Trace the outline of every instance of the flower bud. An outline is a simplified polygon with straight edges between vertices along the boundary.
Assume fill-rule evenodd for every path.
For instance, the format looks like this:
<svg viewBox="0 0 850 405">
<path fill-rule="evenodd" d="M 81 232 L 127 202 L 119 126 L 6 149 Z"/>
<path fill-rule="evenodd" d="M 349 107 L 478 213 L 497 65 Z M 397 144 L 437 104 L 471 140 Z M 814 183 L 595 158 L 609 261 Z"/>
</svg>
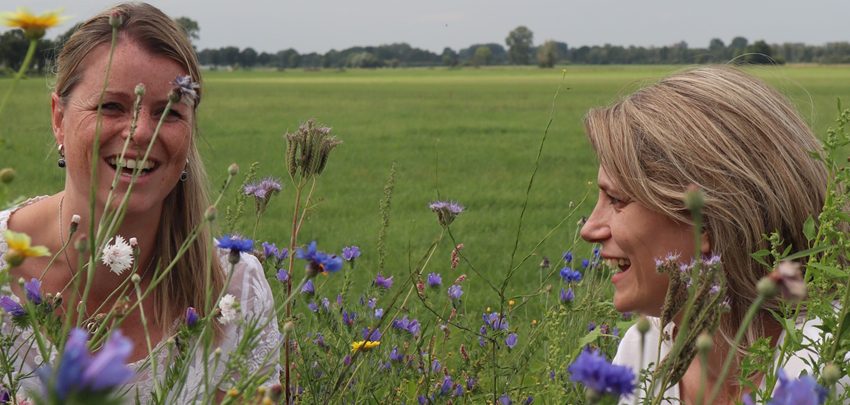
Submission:
<svg viewBox="0 0 850 405">
<path fill-rule="evenodd" d="M 713 345 L 713 340 L 710 334 L 704 331 L 697 337 L 696 344 L 696 349 L 701 353 L 708 353 L 712 349 Z"/>
<path fill-rule="evenodd" d="M 640 316 L 636 323 L 637 329 L 642 335 L 646 334 L 649 330 L 651 325 L 647 317 L 645 316 Z"/>
<path fill-rule="evenodd" d="M 139 284 L 141 280 L 141 279 L 139 275 L 134 273 L 131 277 L 131 282 L 133 282 L 135 284 Z"/>
<path fill-rule="evenodd" d="M 830 386 L 836 383 L 843 375 L 842 371 L 836 364 L 832 363 L 828 363 L 823 369 L 821 375 L 823 379 L 827 386 Z"/>
<path fill-rule="evenodd" d="M 539 266 L 541 269 L 542 270 L 546 270 L 550 268 L 550 260 L 547 258 L 549 257 L 543 257 L 542 261 L 540 262 Z"/>
<path fill-rule="evenodd" d="M 77 214 L 73 214 L 71 219 L 70 232 L 71 234 L 75 233 L 78 228 L 81 219 L 80 215 Z"/>
<path fill-rule="evenodd" d="M 228 167 L 228 174 L 231 176 L 236 176 L 239 172 L 239 167 L 235 162 Z"/>
<path fill-rule="evenodd" d="M 286 336 L 290 335 L 295 330 L 295 326 L 294 322 L 290 321 L 288 321 L 284 324 L 283 329 L 283 331 Z"/>
<path fill-rule="evenodd" d="M 698 186 L 692 184 L 687 187 L 685 195 L 685 204 L 688 209 L 693 212 L 701 211 L 704 205 L 704 195 L 702 191 Z"/>
<path fill-rule="evenodd" d="M 207 221 L 211 221 L 215 220 L 217 212 L 216 208 L 213 206 L 211 206 L 206 209 L 204 216 Z"/>
<path fill-rule="evenodd" d="M 182 95 L 178 89 L 173 89 L 169 92 L 168 96 L 168 100 L 173 104 L 177 103 L 181 100 L 182 96 Z"/>
<path fill-rule="evenodd" d="M 140 83 L 138 84 L 137 84 L 134 90 L 135 95 L 140 97 L 144 95 L 146 90 L 144 84 Z"/>
<path fill-rule="evenodd" d="M 129 240 L 129 245 L 132 247 L 136 247 L 138 246 L 138 242 L 136 237 L 131 237 Z"/>
<path fill-rule="evenodd" d="M 6 184 L 10 183 L 14 180 L 16 173 L 14 169 L 10 168 L 2 168 L 4 169 L 0 169 L 0 183 L 2 183 Z"/>
<path fill-rule="evenodd" d="M 766 298 L 771 298 L 775 296 L 779 291 L 777 283 L 769 277 L 763 277 L 757 284 L 757 290 L 760 295 Z"/>
<path fill-rule="evenodd" d="M 123 16 L 120 11 L 116 10 L 114 10 L 109 14 L 109 18 L 108 21 L 111 27 L 115 29 L 120 28 L 123 23 Z"/>
</svg>

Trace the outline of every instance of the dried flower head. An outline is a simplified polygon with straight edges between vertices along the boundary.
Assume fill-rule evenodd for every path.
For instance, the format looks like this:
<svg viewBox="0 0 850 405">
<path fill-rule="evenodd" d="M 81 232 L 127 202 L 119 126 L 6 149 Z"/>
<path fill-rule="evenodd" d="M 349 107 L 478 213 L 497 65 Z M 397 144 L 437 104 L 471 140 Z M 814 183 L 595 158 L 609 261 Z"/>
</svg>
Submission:
<svg viewBox="0 0 850 405">
<path fill-rule="evenodd" d="M 300 176 L 305 179 L 321 174 L 325 167 L 330 153 L 335 147 L 343 142 L 330 135 L 331 128 L 320 125 L 311 119 L 301 125 L 296 133 L 286 133 L 285 137 L 287 144 L 286 160 L 290 176 L 294 177 L 300 172 Z"/>
</svg>

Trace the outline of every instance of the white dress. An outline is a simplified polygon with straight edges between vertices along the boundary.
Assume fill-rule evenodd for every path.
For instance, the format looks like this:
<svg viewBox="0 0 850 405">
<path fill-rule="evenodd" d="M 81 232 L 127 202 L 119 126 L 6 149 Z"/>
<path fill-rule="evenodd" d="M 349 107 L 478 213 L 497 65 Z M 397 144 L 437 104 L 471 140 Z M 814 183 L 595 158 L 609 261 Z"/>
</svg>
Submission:
<svg viewBox="0 0 850 405">
<path fill-rule="evenodd" d="M 673 336 L 672 332 L 675 325 L 671 322 L 661 331 L 659 318 L 648 317 L 651 326 L 645 337 L 643 358 L 641 363 L 641 336 L 635 324 L 629 328 L 622 339 L 612 363 L 630 367 L 638 375 L 639 371 L 655 364 L 658 358 L 663 360 L 672 349 L 673 341 L 669 339 L 662 339 L 659 356 L 658 343 L 661 336 Z M 808 349 L 804 349 L 789 355 L 781 366 L 788 378 L 798 378 L 801 373 L 813 374 L 810 364 L 815 364 L 818 358 L 817 353 Z M 820 340 L 821 330 L 817 328 L 821 323 L 817 318 L 806 322 L 799 321 L 796 326 L 802 333 L 803 343 L 810 347 L 816 341 Z M 681 402 L 679 384 L 674 384 L 664 393 L 665 404 L 677 404 Z M 850 377 L 845 377 L 836 384 L 836 389 L 840 395 L 850 383 Z M 634 396 L 620 397 L 620 405 L 634 404 Z M 786 337 L 784 329 L 778 338 L 777 347 L 781 347 Z M 639 385 L 636 389 L 642 399 L 647 396 Z M 773 359 L 778 362 L 778 352 Z M 764 380 L 760 386 L 764 390 Z"/>
<path fill-rule="evenodd" d="M 240 261 L 235 267 L 225 293 L 233 295 L 239 304 L 239 319 L 224 326 L 222 339 L 220 343 L 221 355 L 217 361 L 211 352 L 206 358 L 199 344 L 191 359 L 185 385 L 178 392 L 170 391 L 166 403 L 191 403 L 200 402 L 205 388 L 204 371 L 206 361 L 208 384 L 213 385 L 220 381 L 219 389 L 225 391 L 239 379 L 238 373 L 228 376 L 222 375 L 231 353 L 243 338 L 244 323 L 239 320 L 270 320 L 251 343 L 252 349 L 243 361 L 252 375 L 257 372 L 267 376 L 265 385 L 274 385 L 279 379 L 279 355 L 281 340 L 275 315 L 272 292 L 264 274 L 262 266 L 254 256 L 242 253 Z M 4 312 L 0 310 L 0 333 L 3 337 L 17 335 L 14 343 L 18 356 L 13 362 L 15 372 L 19 375 L 22 389 L 18 391 L 18 395 L 43 389 L 34 371 L 45 363 L 32 337 L 32 332 L 15 326 Z M 128 365 L 136 372 L 136 377 L 121 390 L 127 403 L 149 403 L 155 386 L 149 357 Z M 165 339 L 152 350 L 157 359 L 158 378 L 162 379 L 166 366 L 171 358 Z M 46 197 L 35 197 L 12 209 L 0 212 L 0 235 L 6 230 L 9 217 L 17 209 Z M 8 247 L 4 239 L 0 237 L 0 268 L 6 265 L 3 259 Z M 230 269 L 226 252 L 220 251 L 219 256 L 223 269 Z M 0 287 L 0 295 L 13 295 L 7 284 Z M 0 385 L 8 387 L 9 383 L 5 374 L 0 373 Z M 51 357 L 46 364 L 55 364 L 57 352 L 51 348 Z"/>
</svg>

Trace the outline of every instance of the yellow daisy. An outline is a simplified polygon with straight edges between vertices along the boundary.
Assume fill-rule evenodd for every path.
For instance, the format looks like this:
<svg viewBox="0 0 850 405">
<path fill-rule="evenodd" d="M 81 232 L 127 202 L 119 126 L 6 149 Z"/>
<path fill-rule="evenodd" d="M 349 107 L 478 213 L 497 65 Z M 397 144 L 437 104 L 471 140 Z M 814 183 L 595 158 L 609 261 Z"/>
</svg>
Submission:
<svg viewBox="0 0 850 405">
<path fill-rule="evenodd" d="M 357 352 L 358 350 L 367 351 L 372 349 L 380 345 L 380 341 L 367 341 L 356 341 L 351 344 L 352 348 L 352 352 Z"/>
<path fill-rule="evenodd" d="M 31 238 L 27 235 L 23 233 L 19 233 L 8 230 L 4 231 L 4 237 L 9 249 L 4 258 L 11 268 L 18 266 L 28 257 L 34 257 L 47 256 L 51 253 L 45 246 L 31 246 Z"/>
<path fill-rule="evenodd" d="M 22 29 L 28 39 L 41 39 L 45 34 L 46 30 L 60 24 L 68 18 L 59 15 L 60 10 L 50 11 L 40 15 L 31 14 L 26 8 L 19 8 L 14 12 L 8 12 L 0 14 L 0 19 L 5 26 Z"/>
</svg>

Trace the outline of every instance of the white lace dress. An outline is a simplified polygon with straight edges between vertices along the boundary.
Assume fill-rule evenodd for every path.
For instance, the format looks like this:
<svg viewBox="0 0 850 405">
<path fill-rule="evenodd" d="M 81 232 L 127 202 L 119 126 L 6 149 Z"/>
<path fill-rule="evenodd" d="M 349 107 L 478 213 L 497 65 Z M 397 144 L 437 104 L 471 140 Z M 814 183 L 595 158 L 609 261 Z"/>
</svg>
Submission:
<svg viewBox="0 0 850 405">
<path fill-rule="evenodd" d="M 266 385 L 272 385 L 280 378 L 279 355 L 281 336 L 277 329 L 272 292 L 263 272 L 262 266 L 253 255 L 243 254 L 240 261 L 234 268 L 226 293 L 233 295 L 239 304 L 240 315 L 236 321 L 224 326 L 223 336 L 219 346 L 220 355 L 209 353 L 205 356 L 202 345 L 198 345 L 190 359 L 186 382 L 181 388 L 175 387 L 169 390 L 165 403 L 200 403 L 206 389 L 213 390 L 217 383 L 220 391 L 228 390 L 240 377 L 238 373 L 224 374 L 228 362 L 237 363 L 252 376 L 262 374 Z M 35 371 L 44 364 L 55 364 L 57 353 L 51 348 L 51 356 L 46 363 L 41 356 L 30 331 L 15 326 L 4 312 L 0 310 L 0 335 L 4 339 L 14 336 L 13 349 L 16 357 L 12 361 L 15 375 L 20 382 L 19 394 L 43 389 Z M 135 378 L 121 390 L 127 403 L 149 403 L 156 385 L 153 377 L 151 357 L 129 364 L 136 372 Z M 161 382 L 167 366 L 173 361 L 173 350 L 164 339 L 152 350 L 157 359 L 157 376 Z M 247 334 L 252 348 L 243 358 L 230 358 L 235 349 L 246 337 L 246 330 L 253 319 L 260 322 L 255 324 L 267 324 L 264 328 Z M 16 209 L 38 201 L 44 196 L 28 200 L 15 208 L 0 212 L 0 235 L 6 230 L 9 217 Z M 0 236 L 0 269 L 5 266 L 4 255 L 9 250 L 5 240 Z M 218 252 L 223 268 L 230 269 L 226 253 Z M 0 295 L 13 295 L 7 284 L 0 287 Z M 10 387 L 7 375 L 1 374 L 0 385 Z"/>
</svg>

